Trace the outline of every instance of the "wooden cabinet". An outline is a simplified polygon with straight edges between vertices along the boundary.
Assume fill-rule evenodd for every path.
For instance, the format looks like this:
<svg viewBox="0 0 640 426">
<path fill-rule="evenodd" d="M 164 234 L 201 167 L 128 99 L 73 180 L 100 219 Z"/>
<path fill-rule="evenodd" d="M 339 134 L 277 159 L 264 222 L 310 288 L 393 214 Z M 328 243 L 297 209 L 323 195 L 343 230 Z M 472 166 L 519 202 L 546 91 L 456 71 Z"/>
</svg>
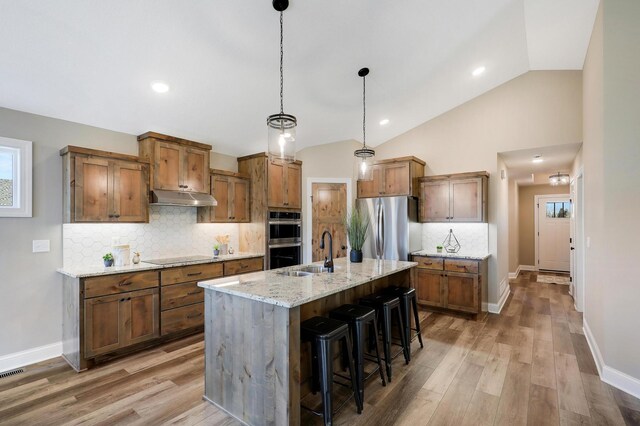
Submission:
<svg viewBox="0 0 640 426">
<path fill-rule="evenodd" d="M 414 282 L 418 303 L 425 306 L 448 309 L 476 315 L 482 312 L 481 306 L 483 290 L 482 285 L 486 283 L 487 273 L 487 260 L 474 260 L 450 258 L 442 258 L 426 256 L 413 256 L 413 261 L 419 262 L 415 272 Z"/>
<path fill-rule="evenodd" d="M 251 212 L 251 202 L 250 179 L 248 175 L 218 170 L 211 170 L 211 193 L 217 201 L 217 206 L 213 207 L 198 207 L 198 222 L 203 223 L 235 223 L 250 222 Z"/>
<path fill-rule="evenodd" d="M 429 176 L 420 178 L 420 222 L 488 222 L 487 211 L 488 172 L 476 172 L 452 175 Z"/>
<path fill-rule="evenodd" d="M 161 190 L 184 191 L 203 193 L 210 193 L 209 167 L 211 146 L 200 143 L 152 132 L 148 132 L 142 135 L 138 136 L 140 157 L 148 161 L 151 165 L 151 189 Z"/>
<path fill-rule="evenodd" d="M 369 181 L 357 181 L 358 198 L 369 198 L 383 196 L 419 196 L 419 186 L 416 179 L 424 175 L 425 162 L 415 157 L 404 157 L 393 159 L 378 161 L 372 167 L 373 180 Z"/>
<path fill-rule="evenodd" d="M 159 293 L 157 288 L 149 289 L 92 298 L 84 300 L 85 320 L 84 326 L 85 342 L 85 357 L 89 358 L 153 339 L 159 336 Z"/>
<path fill-rule="evenodd" d="M 95 222 L 148 222 L 149 164 L 132 156 L 69 146 L 60 151 L 63 157 L 64 203 L 64 220 L 68 223 Z"/>
<path fill-rule="evenodd" d="M 269 159 L 268 166 L 268 206 L 274 208 L 282 208 L 301 209 L 302 205 L 301 184 L 302 172 L 300 163 L 285 163 L 276 159 Z"/>
</svg>

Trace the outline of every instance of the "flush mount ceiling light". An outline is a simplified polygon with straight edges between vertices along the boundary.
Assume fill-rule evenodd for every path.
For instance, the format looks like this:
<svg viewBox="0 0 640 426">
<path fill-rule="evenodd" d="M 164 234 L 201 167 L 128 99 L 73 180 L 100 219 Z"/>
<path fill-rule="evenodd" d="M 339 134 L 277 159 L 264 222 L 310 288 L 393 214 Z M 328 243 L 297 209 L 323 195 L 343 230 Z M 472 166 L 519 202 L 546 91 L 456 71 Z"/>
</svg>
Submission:
<svg viewBox="0 0 640 426">
<path fill-rule="evenodd" d="M 550 185 L 554 186 L 565 185 L 569 184 L 570 180 L 570 178 L 569 174 L 559 172 L 557 173 L 549 176 L 549 179 Z"/>
<path fill-rule="evenodd" d="M 151 89 L 157 93 L 165 93 L 169 91 L 170 90 L 170 86 L 166 83 L 158 80 L 151 82 Z"/>
<path fill-rule="evenodd" d="M 473 70 L 472 75 L 475 77 L 477 77 L 484 73 L 486 69 L 484 66 L 481 66 Z"/>
<path fill-rule="evenodd" d="M 389 124 L 390 120 L 388 119 L 384 119 L 379 122 L 379 123 L 381 126 L 385 126 L 385 125 Z"/>
<path fill-rule="evenodd" d="M 372 165 L 375 154 L 374 150 L 366 146 L 366 77 L 369 72 L 369 68 L 363 68 L 358 71 L 358 76 L 362 77 L 363 83 L 363 119 L 362 123 L 363 137 L 363 147 L 354 151 L 354 155 L 356 159 L 356 166 L 358 170 L 358 181 L 369 181 L 373 180 Z"/>
<path fill-rule="evenodd" d="M 541 155 L 535 155 L 532 160 L 533 163 L 540 163 L 544 161 Z"/>
<path fill-rule="evenodd" d="M 267 118 L 268 134 L 268 152 L 270 157 L 278 159 L 285 162 L 291 162 L 295 161 L 296 147 L 295 148 L 297 119 L 292 115 L 283 113 L 283 11 L 287 9 L 289 2 L 288 0 L 272 0 L 273 8 L 280 13 L 280 113 L 271 115 Z"/>
</svg>

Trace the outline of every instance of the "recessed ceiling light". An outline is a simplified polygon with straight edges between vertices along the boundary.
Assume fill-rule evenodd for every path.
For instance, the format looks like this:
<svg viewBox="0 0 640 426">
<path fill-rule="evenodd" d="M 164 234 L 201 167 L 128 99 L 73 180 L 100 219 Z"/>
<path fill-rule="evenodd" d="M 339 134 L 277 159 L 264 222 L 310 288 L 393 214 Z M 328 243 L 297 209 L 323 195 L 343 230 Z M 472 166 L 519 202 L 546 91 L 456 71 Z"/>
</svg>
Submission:
<svg viewBox="0 0 640 426">
<path fill-rule="evenodd" d="M 532 161 L 534 163 L 540 163 L 544 161 L 541 155 L 535 155 Z"/>
<path fill-rule="evenodd" d="M 484 66 L 481 66 L 473 70 L 472 75 L 475 77 L 479 76 L 484 73 L 486 69 Z"/>
<path fill-rule="evenodd" d="M 379 122 L 379 123 L 381 126 L 385 126 L 385 125 L 389 124 L 390 120 L 388 119 L 384 119 Z"/>
<path fill-rule="evenodd" d="M 152 82 L 151 85 L 152 90 L 153 90 L 158 93 L 165 93 L 169 91 L 170 90 L 170 86 L 166 83 L 162 81 L 157 80 Z"/>
</svg>

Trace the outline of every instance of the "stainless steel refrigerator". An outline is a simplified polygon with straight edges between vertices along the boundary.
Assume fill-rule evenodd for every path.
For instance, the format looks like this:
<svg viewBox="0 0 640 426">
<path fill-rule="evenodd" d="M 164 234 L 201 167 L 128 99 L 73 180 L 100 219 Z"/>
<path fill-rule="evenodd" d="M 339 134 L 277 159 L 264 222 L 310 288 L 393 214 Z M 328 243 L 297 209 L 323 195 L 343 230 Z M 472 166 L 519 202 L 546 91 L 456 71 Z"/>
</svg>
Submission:
<svg viewBox="0 0 640 426">
<path fill-rule="evenodd" d="M 418 200 L 414 197 L 400 196 L 402 197 L 386 197 L 358 199 L 357 204 L 358 208 L 367 213 L 370 219 L 368 235 L 363 248 L 363 257 L 376 259 L 397 260 L 409 260 L 410 253 L 421 249 L 422 230 L 418 218 Z"/>
</svg>

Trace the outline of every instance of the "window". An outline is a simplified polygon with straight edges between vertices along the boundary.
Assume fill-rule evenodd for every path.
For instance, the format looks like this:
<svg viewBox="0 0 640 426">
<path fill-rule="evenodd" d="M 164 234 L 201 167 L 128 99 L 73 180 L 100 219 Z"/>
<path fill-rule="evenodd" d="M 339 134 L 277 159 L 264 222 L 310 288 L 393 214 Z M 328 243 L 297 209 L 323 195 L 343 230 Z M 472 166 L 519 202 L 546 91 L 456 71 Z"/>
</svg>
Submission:
<svg viewBox="0 0 640 426">
<path fill-rule="evenodd" d="M 546 218 L 570 218 L 570 202 L 546 202 Z"/>
<path fill-rule="evenodd" d="M 32 217 L 32 142 L 0 137 L 0 217 Z"/>
</svg>

